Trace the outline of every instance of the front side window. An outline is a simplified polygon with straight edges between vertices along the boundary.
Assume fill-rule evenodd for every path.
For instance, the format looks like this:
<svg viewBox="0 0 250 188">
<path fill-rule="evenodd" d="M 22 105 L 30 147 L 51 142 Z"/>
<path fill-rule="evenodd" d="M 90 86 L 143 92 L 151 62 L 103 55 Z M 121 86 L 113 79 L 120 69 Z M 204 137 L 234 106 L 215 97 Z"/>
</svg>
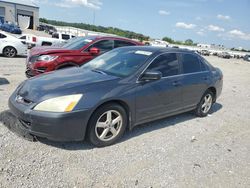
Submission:
<svg viewBox="0 0 250 188">
<path fill-rule="evenodd" d="M 91 46 L 97 48 L 102 52 L 100 53 L 102 53 L 112 50 L 114 46 L 114 41 L 112 40 L 103 40 L 101 41 L 97 42 Z"/>
<path fill-rule="evenodd" d="M 191 54 L 182 54 L 181 56 L 182 61 L 183 71 L 184 74 L 189 73 L 200 72 L 201 70 L 200 60 L 195 55 Z"/>
<path fill-rule="evenodd" d="M 0 39 L 6 38 L 6 36 L 5 35 L 0 33 Z"/>
<path fill-rule="evenodd" d="M 162 55 L 161 55 L 156 58 L 150 65 L 147 70 L 152 71 L 157 71 L 161 72 L 163 77 L 171 76 L 179 74 L 179 65 L 176 53 L 167 53 Z"/>
</svg>

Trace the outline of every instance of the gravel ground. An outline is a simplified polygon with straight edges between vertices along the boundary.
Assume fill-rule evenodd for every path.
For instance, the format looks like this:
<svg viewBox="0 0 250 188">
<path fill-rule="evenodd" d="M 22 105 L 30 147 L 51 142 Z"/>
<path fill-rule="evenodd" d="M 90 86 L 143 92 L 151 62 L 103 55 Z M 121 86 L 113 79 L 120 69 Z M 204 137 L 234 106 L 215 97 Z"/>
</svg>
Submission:
<svg viewBox="0 0 250 188">
<path fill-rule="evenodd" d="M 224 86 L 222 95 L 213 107 L 211 114 L 205 118 L 197 118 L 191 113 L 187 113 L 137 127 L 131 132 L 127 132 L 120 142 L 112 146 L 104 148 L 94 148 L 86 142 L 79 142 L 62 143 L 43 140 L 36 142 L 30 142 L 8 130 L 4 125 L 0 123 L 0 187 L 129 187 L 229 187 L 250 187 L 250 108 L 250 63 L 234 59 L 228 60 L 215 57 L 206 57 L 210 62 L 221 69 L 224 74 Z M 8 109 L 7 102 L 9 96 L 20 82 L 25 79 L 24 73 L 25 67 L 25 58 L 19 58 L 9 59 L 0 57 L 0 77 L 7 79 L 11 84 L 0 85 L 0 112 Z"/>
</svg>

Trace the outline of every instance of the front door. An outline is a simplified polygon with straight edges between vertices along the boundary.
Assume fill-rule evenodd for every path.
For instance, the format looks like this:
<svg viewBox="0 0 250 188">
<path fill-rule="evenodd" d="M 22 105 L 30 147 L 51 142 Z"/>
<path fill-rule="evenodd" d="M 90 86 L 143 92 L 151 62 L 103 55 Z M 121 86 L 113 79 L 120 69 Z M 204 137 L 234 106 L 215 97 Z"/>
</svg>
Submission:
<svg viewBox="0 0 250 188">
<path fill-rule="evenodd" d="M 175 53 L 167 53 L 158 56 L 149 66 L 146 71 L 159 71 L 162 73 L 162 77 L 160 80 L 147 82 L 142 82 L 138 83 L 136 95 L 136 123 L 142 123 L 151 120 L 166 116 L 168 114 L 180 108 L 181 102 L 181 83 L 180 68 L 177 56 Z"/>
</svg>

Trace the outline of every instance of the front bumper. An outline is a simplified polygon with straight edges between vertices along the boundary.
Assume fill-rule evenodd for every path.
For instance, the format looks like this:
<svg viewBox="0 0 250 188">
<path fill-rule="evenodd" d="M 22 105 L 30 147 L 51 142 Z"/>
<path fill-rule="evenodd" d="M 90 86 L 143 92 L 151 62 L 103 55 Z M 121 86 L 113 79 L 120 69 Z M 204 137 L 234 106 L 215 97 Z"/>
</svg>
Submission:
<svg viewBox="0 0 250 188">
<path fill-rule="evenodd" d="M 27 66 L 25 73 L 26 77 L 29 78 L 35 76 L 35 75 L 34 71 L 31 70 L 33 69 L 31 69 L 28 67 Z"/>
<path fill-rule="evenodd" d="M 32 135 L 49 139 L 49 140 L 62 141 L 77 141 L 84 140 L 86 130 L 89 117 L 90 117 L 90 110 L 85 110 L 63 113 L 56 113 L 46 112 L 34 111 L 31 106 L 19 103 L 15 101 L 16 96 L 14 93 L 9 100 L 9 107 L 11 112 L 20 122 L 20 129 L 27 132 Z"/>
</svg>

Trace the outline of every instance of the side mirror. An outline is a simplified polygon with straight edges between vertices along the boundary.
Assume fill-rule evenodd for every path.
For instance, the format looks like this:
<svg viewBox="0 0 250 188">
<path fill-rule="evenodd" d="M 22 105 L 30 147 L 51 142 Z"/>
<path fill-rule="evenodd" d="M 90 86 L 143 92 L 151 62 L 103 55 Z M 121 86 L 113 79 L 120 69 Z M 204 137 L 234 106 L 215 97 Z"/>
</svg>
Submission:
<svg viewBox="0 0 250 188">
<path fill-rule="evenodd" d="M 95 56 L 99 55 L 100 51 L 98 48 L 92 47 L 92 49 L 91 47 L 89 51 L 90 53 L 90 54 Z"/>
<path fill-rule="evenodd" d="M 144 72 L 145 73 L 141 76 L 140 80 L 143 81 L 150 81 L 157 80 L 161 79 L 162 75 L 162 73 L 158 71 L 148 71 Z"/>
</svg>

